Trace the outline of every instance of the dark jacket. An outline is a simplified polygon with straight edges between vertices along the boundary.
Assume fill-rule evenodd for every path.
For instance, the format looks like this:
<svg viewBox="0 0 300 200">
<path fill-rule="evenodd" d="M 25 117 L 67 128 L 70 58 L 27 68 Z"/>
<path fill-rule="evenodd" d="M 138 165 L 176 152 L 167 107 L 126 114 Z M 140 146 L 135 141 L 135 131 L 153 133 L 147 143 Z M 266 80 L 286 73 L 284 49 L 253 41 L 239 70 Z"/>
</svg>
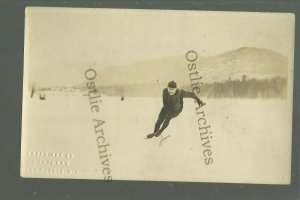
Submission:
<svg viewBox="0 0 300 200">
<path fill-rule="evenodd" d="M 174 95 L 170 95 L 167 88 L 166 87 L 163 91 L 163 103 L 165 108 L 169 111 L 181 111 L 183 107 L 183 98 L 192 98 L 196 100 L 199 105 L 202 101 L 192 92 L 188 92 L 178 88 Z"/>
</svg>

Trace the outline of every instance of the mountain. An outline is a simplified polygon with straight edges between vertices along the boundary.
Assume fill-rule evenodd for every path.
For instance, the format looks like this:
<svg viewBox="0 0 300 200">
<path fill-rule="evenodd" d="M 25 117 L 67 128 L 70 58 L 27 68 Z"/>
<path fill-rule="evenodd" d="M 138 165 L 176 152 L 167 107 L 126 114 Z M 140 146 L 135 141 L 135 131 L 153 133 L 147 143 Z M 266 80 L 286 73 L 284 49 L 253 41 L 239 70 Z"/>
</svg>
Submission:
<svg viewBox="0 0 300 200">
<path fill-rule="evenodd" d="M 143 85 L 164 84 L 171 80 L 175 80 L 183 84 L 186 77 L 183 73 L 187 72 L 186 65 L 185 56 L 179 56 L 177 57 L 171 57 L 154 60 L 137 62 L 129 65 L 115 66 L 111 66 L 98 70 L 99 78 L 100 85 L 107 85 L 105 86 L 114 85 L 133 85 L 131 84 L 139 85 Z"/>
<path fill-rule="evenodd" d="M 249 47 L 244 47 L 233 51 L 226 52 L 217 56 L 203 57 L 198 57 L 196 62 L 197 66 L 197 70 L 203 78 L 204 83 L 221 82 L 230 79 L 237 79 L 241 80 L 244 74 L 247 78 L 254 78 L 259 79 L 277 77 L 287 77 L 288 65 L 288 59 L 280 54 L 268 49 Z M 171 79 L 177 82 L 179 86 L 190 85 L 189 72 L 187 67 L 188 63 L 184 55 L 181 56 L 164 58 L 155 60 L 143 61 L 127 65 L 119 65 L 106 67 L 98 70 L 99 86 L 107 86 L 143 85 L 147 85 L 152 87 L 157 86 L 165 86 Z"/>
<path fill-rule="evenodd" d="M 201 66 L 205 75 L 207 78 L 207 82 L 223 81 L 230 77 L 232 79 L 241 79 L 242 76 L 245 75 L 249 78 L 255 78 L 257 79 L 278 77 L 287 77 L 288 67 L 288 59 L 280 54 L 275 52 L 271 50 L 259 48 L 248 47 L 244 47 L 233 51 L 227 52 L 217 56 L 209 57 L 205 58 Z"/>
</svg>

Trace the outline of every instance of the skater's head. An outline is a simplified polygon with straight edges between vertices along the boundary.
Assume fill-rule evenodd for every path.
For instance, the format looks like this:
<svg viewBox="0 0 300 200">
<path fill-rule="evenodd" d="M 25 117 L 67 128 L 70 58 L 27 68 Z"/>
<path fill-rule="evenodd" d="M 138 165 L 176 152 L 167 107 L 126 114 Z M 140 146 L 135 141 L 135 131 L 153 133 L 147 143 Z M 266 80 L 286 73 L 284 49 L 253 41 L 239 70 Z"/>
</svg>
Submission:
<svg viewBox="0 0 300 200">
<path fill-rule="evenodd" d="M 176 93 L 177 89 L 177 84 L 173 81 L 172 81 L 168 83 L 168 92 L 170 95 L 174 95 Z"/>
</svg>

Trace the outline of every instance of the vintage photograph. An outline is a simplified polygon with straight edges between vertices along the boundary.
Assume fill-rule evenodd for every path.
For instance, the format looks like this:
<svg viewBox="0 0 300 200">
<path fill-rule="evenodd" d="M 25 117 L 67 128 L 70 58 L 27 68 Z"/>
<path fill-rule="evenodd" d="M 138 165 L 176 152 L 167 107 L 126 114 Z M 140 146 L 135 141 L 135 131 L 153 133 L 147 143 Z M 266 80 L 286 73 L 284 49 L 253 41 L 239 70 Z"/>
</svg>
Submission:
<svg viewBox="0 0 300 200">
<path fill-rule="evenodd" d="M 20 175 L 25 178 L 56 178 L 79 179 L 162 181 L 274 184 L 290 184 L 291 176 L 292 114 L 295 17 L 290 13 L 233 12 L 172 10 L 117 9 L 57 8 L 27 7 L 25 17 L 24 75 L 23 84 L 22 134 Z"/>
</svg>

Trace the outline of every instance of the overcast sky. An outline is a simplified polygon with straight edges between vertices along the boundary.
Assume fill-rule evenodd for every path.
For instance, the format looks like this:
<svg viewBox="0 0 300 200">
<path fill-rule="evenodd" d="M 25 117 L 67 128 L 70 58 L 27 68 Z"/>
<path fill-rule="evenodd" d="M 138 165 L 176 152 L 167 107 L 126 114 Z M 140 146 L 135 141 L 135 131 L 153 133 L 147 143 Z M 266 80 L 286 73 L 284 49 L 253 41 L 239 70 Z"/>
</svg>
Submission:
<svg viewBox="0 0 300 200">
<path fill-rule="evenodd" d="M 28 69 L 27 74 L 38 82 L 42 82 L 46 79 L 51 86 L 60 83 L 69 85 L 79 81 L 78 69 L 85 68 L 93 63 L 97 63 L 97 67 L 104 67 L 115 64 L 129 64 L 137 61 L 182 55 L 189 50 L 194 50 L 203 56 L 215 55 L 245 46 L 271 49 L 285 56 L 290 57 L 293 46 L 293 32 L 294 22 L 292 14 L 221 12 L 179 11 L 145 10 L 123 10 L 95 9 L 31 8 L 26 11 L 25 59 Z"/>
</svg>

